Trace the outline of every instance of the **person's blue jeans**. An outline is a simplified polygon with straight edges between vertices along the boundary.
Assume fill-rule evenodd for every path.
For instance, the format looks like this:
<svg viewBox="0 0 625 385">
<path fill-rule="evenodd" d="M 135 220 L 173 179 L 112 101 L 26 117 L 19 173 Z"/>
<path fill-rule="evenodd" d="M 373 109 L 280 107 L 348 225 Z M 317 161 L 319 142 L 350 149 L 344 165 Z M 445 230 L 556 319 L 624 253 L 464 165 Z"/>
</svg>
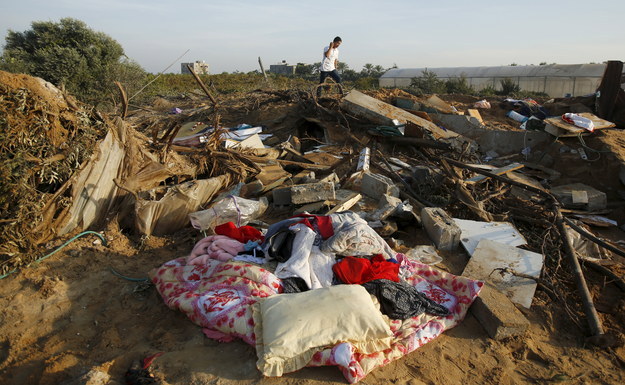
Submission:
<svg viewBox="0 0 625 385">
<path fill-rule="evenodd" d="M 320 83 L 323 83 L 327 77 L 331 77 L 336 83 L 341 83 L 341 78 L 337 70 L 336 69 L 332 71 L 321 71 L 320 74 Z"/>
<path fill-rule="evenodd" d="M 324 83 L 324 82 L 327 77 L 331 77 L 336 83 L 341 83 L 341 78 L 337 70 L 336 69 L 332 71 L 321 71 L 320 74 L 320 84 Z M 321 87 L 320 87 L 318 88 L 317 89 L 317 97 L 321 96 Z M 323 87 L 326 88 L 330 88 L 328 87 Z"/>
</svg>

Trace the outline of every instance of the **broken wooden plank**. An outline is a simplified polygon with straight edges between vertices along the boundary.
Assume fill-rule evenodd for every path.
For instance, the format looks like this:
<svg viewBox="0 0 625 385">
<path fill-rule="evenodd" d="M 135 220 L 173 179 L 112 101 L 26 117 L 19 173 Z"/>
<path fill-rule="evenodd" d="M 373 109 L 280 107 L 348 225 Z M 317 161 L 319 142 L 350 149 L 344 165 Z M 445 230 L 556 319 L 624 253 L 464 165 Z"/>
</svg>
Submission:
<svg viewBox="0 0 625 385">
<path fill-rule="evenodd" d="M 481 125 L 484 125 L 484 122 L 479 111 L 476 109 L 468 109 L 467 111 L 469 116 L 470 116 L 477 119 Z"/>
<path fill-rule="evenodd" d="M 546 132 L 554 136 L 561 137 L 574 137 L 580 135 L 589 135 L 592 133 L 585 129 L 563 121 L 561 117 L 553 117 L 543 120 L 546 124 L 545 129 Z M 591 113 L 578 113 L 579 116 L 590 119 L 593 123 L 595 130 L 615 127 L 615 124 L 606 120 L 602 119 Z"/>
<path fill-rule="evenodd" d="M 513 163 L 509 165 L 504 167 L 494 169 L 489 171 L 494 174 L 500 175 L 516 170 L 520 169 L 524 167 L 524 165 L 519 163 Z M 482 181 L 488 178 L 487 176 L 483 175 L 479 175 L 469 179 L 464 180 L 464 182 L 470 184 L 474 184 Z"/>
<path fill-rule="evenodd" d="M 330 210 L 329 210 L 327 214 L 331 214 L 334 213 L 348 210 L 352 207 L 359 201 L 362 199 L 362 195 L 359 193 L 353 193 L 347 198 L 343 200 L 338 204 L 335 206 Z"/>
</svg>

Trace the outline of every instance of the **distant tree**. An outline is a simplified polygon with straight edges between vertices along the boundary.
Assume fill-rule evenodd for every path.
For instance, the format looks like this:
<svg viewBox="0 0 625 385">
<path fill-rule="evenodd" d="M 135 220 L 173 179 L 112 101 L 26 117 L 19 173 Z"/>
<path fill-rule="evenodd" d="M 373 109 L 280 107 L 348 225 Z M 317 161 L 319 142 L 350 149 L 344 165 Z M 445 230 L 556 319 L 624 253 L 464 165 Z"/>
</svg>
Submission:
<svg viewBox="0 0 625 385">
<path fill-rule="evenodd" d="M 547 62 L 540 62 L 539 64 L 540 66 L 547 65 Z"/>
<path fill-rule="evenodd" d="M 518 64 L 516 63 L 512 63 L 508 66 L 518 66 Z"/>
<path fill-rule="evenodd" d="M 410 88 L 414 91 L 418 93 L 427 94 L 446 93 L 446 86 L 444 81 L 440 80 L 434 72 L 429 71 L 426 69 L 422 71 L 422 76 L 412 78 L 411 81 Z"/>
<path fill-rule="evenodd" d="M 319 67 L 314 64 L 297 63 L 295 71 L 295 76 L 303 78 L 308 80 L 312 80 L 318 77 Z"/>
<path fill-rule="evenodd" d="M 115 92 L 113 81 L 117 80 L 123 83 L 128 79 L 135 80 L 146 75 L 143 69 L 124 55 L 124 51 L 119 43 L 104 33 L 91 30 L 84 22 L 70 18 L 63 18 L 59 22 L 43 21 L 31 22 L 32 29 L 23 32 L 9 31 L 5 39 L 5 45 L 0 61 L 0 68 L 12 72 L 21 72 L 40 77 L 56 85 L 64 84 L 67 90 L 84 101 L 96 104 L 109 96 L 110 92 Z"/>
</svg>

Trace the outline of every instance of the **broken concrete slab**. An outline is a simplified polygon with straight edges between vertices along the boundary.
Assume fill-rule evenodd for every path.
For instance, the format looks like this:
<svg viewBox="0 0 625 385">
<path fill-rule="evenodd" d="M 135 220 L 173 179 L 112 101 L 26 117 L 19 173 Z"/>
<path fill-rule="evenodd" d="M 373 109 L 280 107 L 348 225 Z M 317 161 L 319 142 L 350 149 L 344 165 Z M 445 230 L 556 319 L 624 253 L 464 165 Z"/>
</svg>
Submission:
<svg viewBox="0 0 625 385">
<path fill-rule="evenodd" d="M 589 211 L 593 211 L 605 209 L 607 206 L 607 199 L 606 194 L 590 186 L 580 183 L 574 183 L 572 184 L 558 186 L 551 189 L 550 192 L 558 198 L 565 208 L 580 208 Z M 574 195 L 579 196 L 581 191 L 586 192 L 588 203 L 580 202 L 575 202 L 573 198 Z"/>
<path fill-rule="evenodd" d="M 511 337 L 524 335 L 529 327 L 529 322 L 526 317 L 522 314 L 506 296 L 490 284 L 485 284 L 482 288 L 479 295 L 471 306 L 470 310 L 486 331 L 490 337 L 496 340 L 500 340 Z"/>
<path fill-rule="evenodd" d="M 376 124 L 394 126 L 393 119 L 397 119 L 401 123 L 411 122 L 428 131 L 436 139 L 450 139 L 459 137 L 459 135 L 449 130 L 443 130 L 435 124 L 417 116 L 409 113 L 400 108 L 396 107 L 355 90 L 353 90 L 345 97 L 341 103 L 341 107 L 354 115 L 362 117 Z"/>
<path fill-rule="evenodd" d="M 455 223 L 449 214 L 441 208 L 437 207 L 424 207 L 421 212 L 421 220 L 424 228 L 431 239 L 439 250 L 452 250 L 456 249 L 460 241 L 461 234 L 461 230 Z"/>
<path fill-rule="evenodd" d="M 482 128 L 476 119 L 468 116 L 456 115 L 438 115 L 437 119 L 443 126 L 477 142 L 482 152 L 493 150 L 503 154 L 519 153 L 528 146 L 532 148 L 547 146 L 554 138 L 550 135 L 541 131 L 505 131 Z"/>
<path fill-rule="evenodd" d="M 489 222 L 477 221 L 453 218 L 454 222 L 461 230 L 461 242 L 469 255 L 473 255 L 477 246 L 482 239 L 487 239 L 511 246 L 515 247 L 527 244 L 526 240 L 520 232 L 510 222 Z"/>
<path fill-rule="evenodd" d="M 489 282 L 509 297 L 512 302 L 529 309 L 536 289 L 537 284 L 535 280 L 529 278 L 516 276 L 510 273 L 503 273 L 495 269 L 510 269 L 517 273 L 532 277 L 539 278 L 542 270 L 544 259 L 543 255 L 504 244 L 487 239 L 482 239 L 478 244 L 463 272 L 464 276 Z"/>
<path fill-rule="evenodd" d="M 391 196 L 384 194 L 380 199 L 378 203 L 378 209 L 368 214 L 367 220 L 372 221 L 381 221 L 385 220 L 394 213 L 397 208 L 402 204 L 402 200 L 396 197 Z"/>
<path fill-rule="evenodd" d="M 372 198 L 377 199 L 384 195 L 389 195 L 395 197 L 399 197 L 399 189 L 390 178 L 379 174 L 369 173 L 368 172 L 363 174 L 361 184 L 361 192 L 366 195 Z"/>
<path fill-rule="evenodd" d="M 317 183 L 313 183 L 291 186 L 291 202 L 294 204 L 302 204 L 335 199 L 334 183 L 330 182 L 321 182 Z"/>
<path fill-rule="evenodd" d="M 277 188 L 272 191 L 273 203 L 274 207 L 280 207 L 287 206 L 292 204 L 291 195 L 291 187 L 285 187 L 283 188 Z"/>
</svg>

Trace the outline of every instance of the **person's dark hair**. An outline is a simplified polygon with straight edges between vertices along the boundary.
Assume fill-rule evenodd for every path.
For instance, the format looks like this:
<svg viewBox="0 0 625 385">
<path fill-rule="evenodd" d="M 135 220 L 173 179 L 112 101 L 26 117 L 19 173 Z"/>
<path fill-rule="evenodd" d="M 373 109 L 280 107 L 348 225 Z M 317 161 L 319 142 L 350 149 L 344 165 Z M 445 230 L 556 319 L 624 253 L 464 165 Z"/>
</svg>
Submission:
<svg viewBox="0 0 625 385">
<path fill-rule="evenodd" d="M 337 43 L 335 42 L 342 42 L 342 39 L 338 36 L 336 36 L 333 41 L 333 42 Z"/>
</svg>

